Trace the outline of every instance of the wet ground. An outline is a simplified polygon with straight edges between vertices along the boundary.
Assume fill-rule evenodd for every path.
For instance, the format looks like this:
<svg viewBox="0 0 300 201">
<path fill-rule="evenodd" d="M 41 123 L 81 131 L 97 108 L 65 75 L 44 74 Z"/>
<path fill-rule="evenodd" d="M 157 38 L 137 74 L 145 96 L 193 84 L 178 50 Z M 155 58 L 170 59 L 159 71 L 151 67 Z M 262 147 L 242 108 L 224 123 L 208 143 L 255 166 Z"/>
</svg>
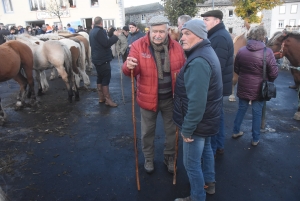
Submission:
<svg viewBox="0 0 300 201">
<path fill-rule="evenodd" d="M 98 103 L 96 88 L 96 75 L 94 70 L 90 73 L 91 85 L 89 89 L 80 89 L 80 102 L 68 103 L 65 85 L 61 79 L 49 81 L 50 88 L 43 97 L 38 97 L 38 106 L 15 112 L 14 107 L 19 86 L 12 80 L 8 82 L 0 83 L 0 92 L 3 104 L 8 115 L 6 124 L 0 128 L 0 186 L 10 200 L 15 201 L 28 201 L 32 200 L 57 201 L 79 200 L 90 201 L 171 201 L 178 197 L 185 197 L 189 195 L 189 182 L 182 161 L 182 142 L 180 138 L 177 180 L 177 185 L 172 185 L 172 175 L 168 173 L 163 161 L 163 151 L 164 135 L 161 118 L 158 119 L 155 142 L 156 146 L 155 155 L 155 172 L 150 175 L 145 172 L 143 168 L 144 159 L 141 151 L 140 136 L 140 112 L 136 106 L 140 182 L 141 190 L 137 192 L 135 172 L 135 162 L 131 106 L 131 87 L 130 78 L 123 76 L 125 105 L 122 100 L 119 63 L 116 59 L 111 62 L 113 70 L 110 88 L 112 97 L 120 105 L 116 108 L 111 108 Z M 237 108 L 237 102 L 233 103 L 224 98 L 226 134 L 225 152 L 222 156 L 218 155 L 216 159 L 216 195 L 207 196 L 207 201 L 300 201 L 300 121 L 292 120 L 297 106 L 297 96 L 296 91 L 288 88 L 292 83 L 290 72 L 282 69 L 276 83 L 277 89 L 277 98 L 267 103 L 267 113 L 266 126 L 269 131 L 261 135 L 260 144 L 255 148 L 250 145 L 251 139 L 251 109 L 246 115 L 241 129 L 246 133 L 238 139 L 231 139 L 233 122 Z"/>
</svg>

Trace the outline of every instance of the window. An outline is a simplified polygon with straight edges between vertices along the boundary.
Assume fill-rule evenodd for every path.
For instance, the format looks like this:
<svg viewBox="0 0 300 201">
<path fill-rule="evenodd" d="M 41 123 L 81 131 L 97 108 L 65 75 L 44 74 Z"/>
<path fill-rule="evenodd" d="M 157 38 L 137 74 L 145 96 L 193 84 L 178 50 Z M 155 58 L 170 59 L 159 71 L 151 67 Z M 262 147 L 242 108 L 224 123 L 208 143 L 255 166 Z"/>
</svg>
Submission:
<svg viewBox="0 0 300 201">
<path fill-rule="evenodd" d="M 290 19 L 289 24 L 291 26 L 295 26 L 296 24 L 296 20 L 294 19 Z"/>
<path fill-rule="evenodd" d="M 295 5 L 291 5 L 291 14 L 293 14 L 297 13 L 297 7 L 298 5 L 296 3 Z"/>
<path fill-rule="evenodd" d="M 284 28 L 284 20 L 279 20 L 278 23 L 278 28 Z"/>
<path fill-rule="evenodd" d="M 45 10 L 46 8 L 46 3 L 45 1 L 47 0 L 29 0 L 30 6 L 30 10 L 32 11 L 41 10 Z"/>
<path fill-rule="evenodd" d="M 146 23 L 146 16 L 147 15 L 143 14 L 141 16 L 141 23 Z"/>
<path fill-rule="evenodd" d="M 11 0 L 2 0 L 4 8 L 4 12 L 6 13 L 13 12 L 13 8 L 12 5 Z"/>
<path fill-rule="evenodd" d="M 97 0 L 91 0 L 91 6 L 94 7 L 98 7 L 99 5 L 99 1 Z"/>
<path fill-rule="evenodd" d="M 285 6 L 279 6 L 279 14 L 285 14 Z"/>
<path fill-rule="evenodd" d="M 232 35 L 233 31 L 233 28 L 229 28 L 228 32 L 229 30 L 229 34 L 230 32 Z"/>
<path fill-rule="evenodd" d="M 114 20 L 110 19 L 103 19 L 103 27 L 106 28 L 111 27 L 109 26 L 114 26 Z"/>
<path fill-rule="evenodd" d="M 71 8 L 76 8 L 76 0 L 68 0 L 70 7 Z"/>
<path fill-rule="evenodd" d="M 229 10 L 229 17 L 233 17 L 233 10 Z"/>
</svg>

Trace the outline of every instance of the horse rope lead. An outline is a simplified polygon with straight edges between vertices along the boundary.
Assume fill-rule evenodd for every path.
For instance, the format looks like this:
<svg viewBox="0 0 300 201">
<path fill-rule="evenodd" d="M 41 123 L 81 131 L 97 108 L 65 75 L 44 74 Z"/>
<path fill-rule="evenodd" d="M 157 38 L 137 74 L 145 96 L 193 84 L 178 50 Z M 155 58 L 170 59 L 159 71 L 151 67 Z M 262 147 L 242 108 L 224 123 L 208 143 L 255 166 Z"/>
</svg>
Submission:
<svg viewBox="0 0 300 201">
<path fill-rule="evenodd" d="M 136 127 L 136 120 L 135 115 L 134 100 L 135 102 L 134 93 L 135 93 L 134 82 L 133 70 L 131 68 L 131 78 L 132 94 L 132 119 L 133 123 L 134 137 L 134 143 L 135 155 L 136 169 L 135 167 L 136 173 L 136 179 L 137 185 L 137 189 L 140 190 L 140 184 L 138 168 L 138 159 L 137 144 Z"/>
<path fill-rule="evenodd" d="M 121 81 L 121 86 L 122 98 L 124 105 L 125 103 L 124 94 L 123 83 L 123 79 L 122 72 L 123 74 L 122 70 L 122 66 L 120 61 L 120 57 L 118 53 L 118 61 L 120 68 L 120 73 L 121 79 L 120 77 Z"/>
</svg>

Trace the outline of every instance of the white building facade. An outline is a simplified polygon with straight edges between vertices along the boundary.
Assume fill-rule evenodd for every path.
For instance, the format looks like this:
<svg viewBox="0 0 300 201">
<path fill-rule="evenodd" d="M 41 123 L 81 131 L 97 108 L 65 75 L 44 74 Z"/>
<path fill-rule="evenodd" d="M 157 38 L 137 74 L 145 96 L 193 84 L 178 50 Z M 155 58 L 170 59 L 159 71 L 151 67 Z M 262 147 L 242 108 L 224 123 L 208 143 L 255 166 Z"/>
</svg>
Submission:
<svg viewBox="0 0 300 201">
<path fill-rule="evenodd" d="M 79 24 L 90 30 L 92 23 L 92 19 L 97 16 L 103 17 L 104 23 L 104 27 L 114 26 L 117 27 L 122 27 L 125 23 L 124 0 L 0 0 L 0 23 L 3 23 L 5 25 L 17 25 L 25 26 L 29 25 L 33 26 L 37 25 L 40 26 L 43 24 L 47 24 L 51 25 L 60 23 L 60 22 L 57 16 L 52 15 L 47 12 L 47 8 L 49 11 L 49 2 L 55 2 L 59 5 L 61 14 L 61 20 L 64 27 L 69 23 L 76 29 Z"/>
<path fill-rule="evenodd" d="M 263 16 L 262 22 L 263 22 L 268 32 L 268 37 L 272 37 L 275 32 L 279 31 L 283 31 L 283 29 L 286 29 L 290 31 L 293 30 L 299 31 L 300 27 L 300 1 L 298 0 L 285 0 L 285 3 L 280 6 L 278 6 L 271 10 L 267 10 L 262 12 Z"/>
</svg>

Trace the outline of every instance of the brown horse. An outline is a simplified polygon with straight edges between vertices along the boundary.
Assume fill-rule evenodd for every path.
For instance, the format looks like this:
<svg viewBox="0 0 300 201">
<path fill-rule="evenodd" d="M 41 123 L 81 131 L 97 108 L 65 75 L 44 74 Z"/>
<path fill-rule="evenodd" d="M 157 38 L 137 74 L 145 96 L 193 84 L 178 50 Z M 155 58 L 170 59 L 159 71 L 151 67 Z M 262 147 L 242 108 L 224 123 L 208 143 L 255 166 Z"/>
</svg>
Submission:
<svg viewBox="0 0 300 201">
<path fill-rule="evenodd" d="M 300 81 L 300 70 L 299 72 L 300 64 L 300 54 L 299 56 L 300 48 L 300 33 L 298 32 L 289 32 L 283 31 L 285 32 L 276 32 L 272 38 L 269 41 L 267 45 L 269 47 L 273 50 L 276 59 L 282 58 L 284 56 L 289 60 L 291 65 L 290 67 L 296 86 L 298 86 L 298 107 L 297 111 L 294 116 L 295 121 L 296 120 L 300 120 L 300 87 L 299 89 Z"/>
<path fill-rule="evenodd" d="M 237 36 L 233 39 L 234 47 L 234 58 L 241 47 L 246 46 L 247 42 L 246 33 L 245 31 L 244 33 L 238 36 Z M 229 97 L 229 101 L 233 101 L 232 102 L 236 101 L 235 94 L 235 86 L 237 83 L 238 79 L 238 75 L 234 72 L 233 71 L 232 86 L 232 93 Z"/>
<path fill-rule="evenodd" d="M 25 102 L 25 96 L 26 92 L 27 84 L 29 85 L 28 98 L 32 97 L 31 98 L 31 102 L 33 105 L 36 99 L 34 90 L 33 67 L 33 55 L 31 49 L 26 45 L 18 41 L 8 41 L 0 46 L 0 82 L 6 81 L 10 79 L 17 81 L 20 86 L 20 91 L 18 96 L 17 107 L 21 107 Z M 0 99 L 0 126 L 4 123 L 6 117 L 5 113 L 2 108 L 1 103 L 1 97 Z M 22 74 L 22 68 L 26 76 L 26 79 Z"/>
</svg>

